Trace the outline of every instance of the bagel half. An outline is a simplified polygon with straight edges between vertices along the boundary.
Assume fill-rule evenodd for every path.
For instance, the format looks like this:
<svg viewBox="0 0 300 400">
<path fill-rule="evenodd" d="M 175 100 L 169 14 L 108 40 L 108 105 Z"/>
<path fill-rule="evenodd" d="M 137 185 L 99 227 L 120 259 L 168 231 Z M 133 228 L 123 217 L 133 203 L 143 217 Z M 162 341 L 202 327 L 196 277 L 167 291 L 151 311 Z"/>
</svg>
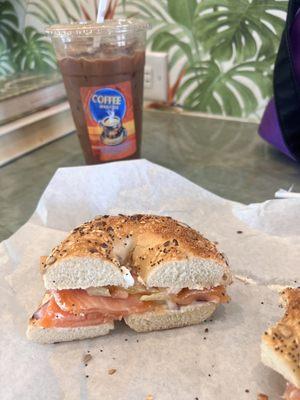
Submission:
<svg viewBox="0 0 300 400">
<path fill-rule="evenodd" d="M 281 297 L 282 302 L 286 309 L 285 315 L 278 323 L 267 330 L 262 337 L 261 352 L 262 362 L 269 367 L 281 374 L 289 382 L 299 389 L 300 389 L 300 289 L 294 289 L 288 288 L 283 291 Z M 297 395 L 300 396 L 300 390 Z"/>
<path fill-rule="evenodd" d="M 120 215 L 99 217 L 74 229 L 68 237 L 58 246 L 53 250 L 43 265 L 42 272 L 46 289 L 52 290 L 98 287 L 110 285 L 126 287 L 127 283 L 121 268 L 129 263 L 147 287 L 158 287 L 200 289 L 221 285 L 228 285 L 231 281 L 231 275 L 226 260 L 213 243 L 206 239 L 195 230 L 168 217 L 145 215 L 126 216 Z"/>
</svg>

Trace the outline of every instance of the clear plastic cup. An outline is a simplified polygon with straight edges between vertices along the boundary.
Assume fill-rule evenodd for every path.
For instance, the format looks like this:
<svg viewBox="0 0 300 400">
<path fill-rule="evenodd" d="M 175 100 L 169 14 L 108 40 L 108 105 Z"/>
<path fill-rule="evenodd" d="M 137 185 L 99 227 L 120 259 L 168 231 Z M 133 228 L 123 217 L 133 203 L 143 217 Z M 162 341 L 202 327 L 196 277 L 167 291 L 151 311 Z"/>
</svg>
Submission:
<svg viewBox="0 0 300 400">
<path fill-rule="evenodd" d="M 103 23 L 78 23 L 54 25 L 49 27 L 46 31 L 51 38 L 63 78 L 74 121 L 87 164 L 99 163 L 122 159 L 138 158 L 140 153 L 142 126 L 143 89 L 145 54 L 146 32 L 148 25 L 142 21 L 131 19 L 107 20 Z"/>
</svg>

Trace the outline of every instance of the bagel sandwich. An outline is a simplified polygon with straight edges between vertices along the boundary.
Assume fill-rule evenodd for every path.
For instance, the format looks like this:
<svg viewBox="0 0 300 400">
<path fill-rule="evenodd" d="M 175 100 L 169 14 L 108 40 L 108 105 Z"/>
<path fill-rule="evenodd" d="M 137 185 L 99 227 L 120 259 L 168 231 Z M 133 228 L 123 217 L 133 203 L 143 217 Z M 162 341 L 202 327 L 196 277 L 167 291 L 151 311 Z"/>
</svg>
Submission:
<svg viewBox="0 0 300 400">
<path fill-rule="evenodd" d="M 269 328 L 262 336 L 261 351 L 262 362 L 266 365 L 282 375 L 288 381 L 283 399 L 288 400 L 300 400 L 300 288 L 295 289 L 287 288 L 281 293 L 281 300 L 282 304 L 285 308 L 285 313 L 283 318 L 275 325 Z"/>
<path fill-rule="evenodd" d="M 108 334 L 114 327 L 114 321 L 123 319 L 128 326 L 138 332 L 145 332 L 186 326 L 199 323 L 210 317 L 220 303 L 229 302 L 225 287 L 231 283 L 232 277 L 227 261 L 212 242 L 206 239 L 195 230 L 169 217 L 149 215 L 115 216 L 103 215 L 76 228 L 41 262 L 41 270 L 46 290 L 44 298 L 29 322 L 27 333 L 28 339 L 42 343 L 50 343 L 94 337 Z"/>
</svg>

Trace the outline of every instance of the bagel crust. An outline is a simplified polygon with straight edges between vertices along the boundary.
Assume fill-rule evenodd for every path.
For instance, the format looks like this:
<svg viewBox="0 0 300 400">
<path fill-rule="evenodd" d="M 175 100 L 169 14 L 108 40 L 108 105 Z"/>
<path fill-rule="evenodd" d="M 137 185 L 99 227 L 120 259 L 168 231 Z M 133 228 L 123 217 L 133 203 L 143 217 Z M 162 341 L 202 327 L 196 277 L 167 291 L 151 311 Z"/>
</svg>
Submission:
<svg viewBox="0 0 300 400">
<path fill-rule="evenodd" d="M 109 333 L 114 329 L 114 323 L 112 322 L 97 325 L 80 327 L 64 328 L 43 328 L 37 325 L 33 317 L 29 322 L 27 330 L 26 335 L 28 339 L 37 343 L 46 344 L 68 341 L 79 340 L 81 339 L 92 338 L 105 335 Z"/>
<path fill-rule="evenodd" d="M 132 314 L 124 318 L 127 325 L 136 332 L 147 332 L 188 326 L 198 324 L 209 318 L 213 313 L 217 307 L 217 304 L 210 302 L 201 302 L 199 303 L 180 307 L 178 310 L 170 310 L 152 311 L 141 314 Z"/>
<path fill-rule="evenodd" d="M 284 317 L 274 326 L 270 328 L 263 334 L 261 347 L 263 363 L 281 374 L 291 383 L 300 389 L 300 289 L 287 288 L 283 291 L 281 296 L 282 302 L 286 309 Z"/>
<path fill-rule="evenodd" d="M 205 238 L 193 229 L 169 217 L 139 214 L 130 216 L 100 216 L 75 228 L 61 244 L 54 248 L 41 267 L 46 289 L 69 289 L 95 287 L 111 285 L 126 287 L 127 282 L 122 271 L 123 266 L 127 267 L 138 276 L 142 283 L 150 287 L 187 287 L 191 289 L 200 289 L 231 283 L 231 275 L 225 258 L 217 249 L 215 244 Z"/>
</svg>

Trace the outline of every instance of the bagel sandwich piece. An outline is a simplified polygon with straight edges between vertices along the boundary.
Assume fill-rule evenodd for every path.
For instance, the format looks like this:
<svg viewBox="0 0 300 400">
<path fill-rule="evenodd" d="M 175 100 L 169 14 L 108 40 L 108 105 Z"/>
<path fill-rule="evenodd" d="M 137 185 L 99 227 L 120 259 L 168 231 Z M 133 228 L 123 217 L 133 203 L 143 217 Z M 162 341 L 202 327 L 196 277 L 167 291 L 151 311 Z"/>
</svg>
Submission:
<svg viewBox="0 0 300 400">
<path fill-rule="evenodd" d="M 285 309 L 284 317 L 275 325 L 269 328 L 262 336 L 261 349 L 262 362 L 266 365 L 282 375 L 288 381 L 285 393 L 283 398 L 286 400 L 300 400 L 300 288 L 295 289 L 287 288 L 281 293 L 281 301 Z"/>
<path fill-rule="evenodd" d="M 226 294 L 226 286 L 231 283 L 232 277 L 227 261 L 214 244 L 186 225 L 167 217 L 148 215 L 137 215 L 129 216 L 119 215 L 117 216 L 100 216 L 74 229 L 62 243 L 53 249 L 50 255 L 42 260 L 41 271 L 47 292 L 40 306 L 30 319 L 27 334 L 29 339 L 43 343 L 72 340 L 97 336 L 109 333 L 113 328 L 114 321 L 123 319 L 133 329 L 140 332 L 180 327 L 199 323 L 210 317 L 220 303 L 228 302 L 229 298 Z"/>
</svg>

